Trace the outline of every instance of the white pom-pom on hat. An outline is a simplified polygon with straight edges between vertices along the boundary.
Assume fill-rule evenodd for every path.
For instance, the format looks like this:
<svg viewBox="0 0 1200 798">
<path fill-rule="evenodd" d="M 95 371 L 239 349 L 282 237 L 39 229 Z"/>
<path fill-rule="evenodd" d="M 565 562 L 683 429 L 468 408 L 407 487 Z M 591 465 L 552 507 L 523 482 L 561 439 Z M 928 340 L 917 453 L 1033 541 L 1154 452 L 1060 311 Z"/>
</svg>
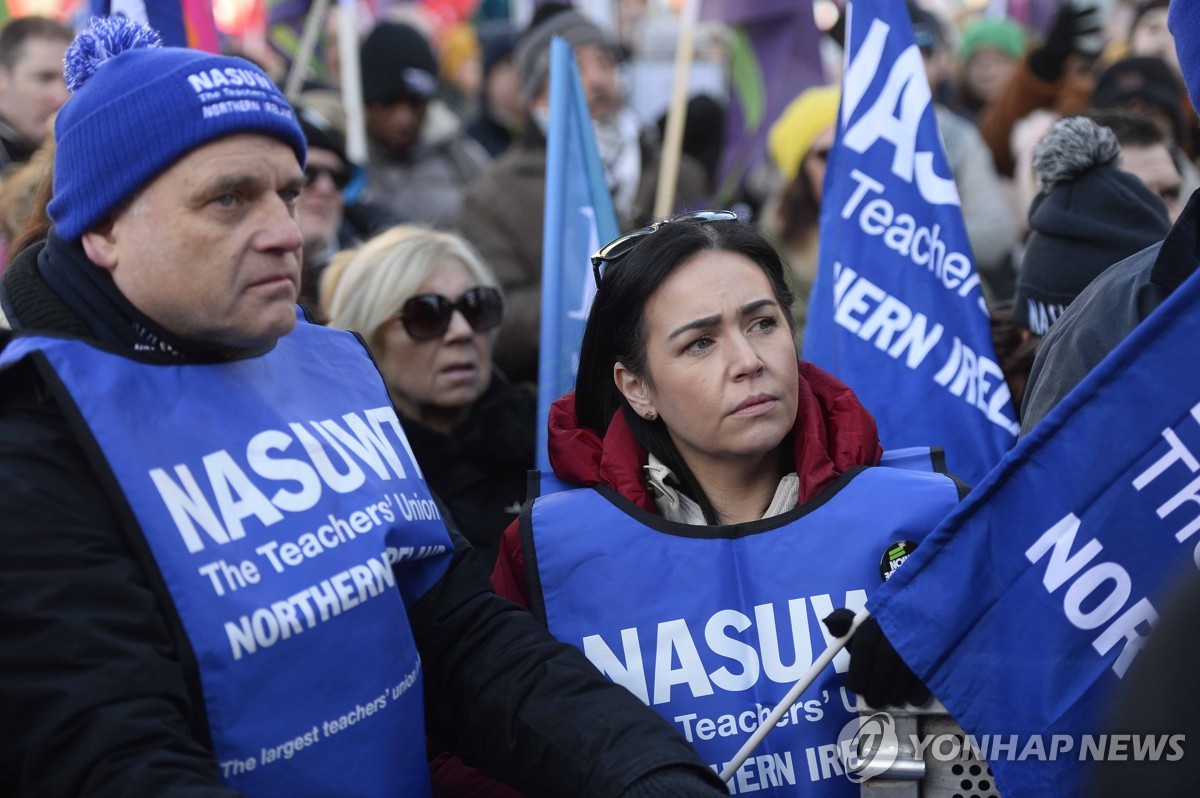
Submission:
<svg viewBox="0 0 1200 798">
<path fill-rule="evenodd" d="M 1122 160 L 1119 142 L 1112 131 L 1083 116 L 1074 116 L 1058 121 L 1038 144 L 1034 152 L 1033 165 L 1041 183 L 1043 192 L 1048 193 L 1059 184 L 1075 181 L 1088 171 L 1098 167 L 1109 167 L 1120 168 Z"/>
<path fill-rule="evenodd" d="M 162 40 L 158 32 L 147 24 L 138 23 L 124 16 L 92 17 L 88 29 L 78 35 L 68 48 L 64 57 L 64 76 L 69 91 L 73 94 L 83 87 L 101 65 L 122 52 L 137 49 L 162 47 Z"/>
</svg>

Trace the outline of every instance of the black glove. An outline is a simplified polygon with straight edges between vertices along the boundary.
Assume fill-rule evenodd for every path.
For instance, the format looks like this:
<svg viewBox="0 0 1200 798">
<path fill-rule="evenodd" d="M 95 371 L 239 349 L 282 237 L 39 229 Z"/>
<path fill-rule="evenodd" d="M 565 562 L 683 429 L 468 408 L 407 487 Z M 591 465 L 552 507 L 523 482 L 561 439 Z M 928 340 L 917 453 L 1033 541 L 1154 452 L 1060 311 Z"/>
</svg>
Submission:
<svg viewBox="0 0 1200 798">
<path fill-rule="evenodd" d="M 709 771 L 694 770 L 683 766 L 668 766 L 651 772 L 631 784 L 622 794 L 621 798 L 721 798 L 728 795 L 728 791 L 717 775 Z"/>
<path fill-rule="evenodd" d="M 870 616 L 859 627 L 846 646 L 851 658 L 846 683 L 847 688 L 863 697 L 866 702 L 874 707 L 906 704 L 923 705 L 931 700 L 931 693 L 902 660 L 884 635 L 876 619 Z M 849 632 L 855 613 L 841 607 L 822 620 L 826 627 L 835 637 L 841 637 Z"/>
<path fill-rule="evenodd" d="M 1030 54 L 1029 69 L 1040 79 L 1049 83 L 1055 83 L 1062 77 L 1066 60 L 1074 53 L 1093 58 L 1100 53 L 1096 52 L 1095 37 L 1101 29 L 1098 17 L 1099 9 L 1095 6 L 1080 8 L 1067 2 L 1061 7 L 1043 44 Z"/>
</svg>

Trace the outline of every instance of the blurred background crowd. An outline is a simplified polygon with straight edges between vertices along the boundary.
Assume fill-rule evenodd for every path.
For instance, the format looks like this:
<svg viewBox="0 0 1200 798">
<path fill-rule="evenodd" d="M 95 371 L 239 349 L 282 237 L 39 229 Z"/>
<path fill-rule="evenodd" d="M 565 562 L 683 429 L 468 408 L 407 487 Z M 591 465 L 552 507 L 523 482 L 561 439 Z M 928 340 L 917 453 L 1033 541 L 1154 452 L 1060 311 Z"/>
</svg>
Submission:
<svg viewBox="0 0 1200 798">
<path fill-rule="evenodd" d="M 336 6 L 319 0 L 220 0 L 212 5 L 222 49 L 257 61 L 289 92 L 309 142 L 306 184 L 298 209 L 304 240 L 303 301 L 321 321 L 363 333 L 375 355 L 431 481 L 477 546 L 495 557 L 495 536 L 524 498 L 524 469 L 532 465 L 549 112 L 549 46 L 556 35 L 573 45 L 604 173 L 622 231 L 651 222 L 676 52 L 686 13 L 699 14 L 674 209 L 730 208 L 766 233 L 785 257 L 796 301 L 797 335 L 802 342 L 806 301 L 816 271 L 822 190 L 838 107 L 844 10 L 835 0 L 705 0 L 698 6 L 664 0 L 579 0 L 572 4 L 523 0 L 426 0 L 359 3 L 356 34 L 361 96 L 344 97 Z M 1162 239 L 1200 180 L 1196 164 L 1197 124 L 1166 23 L 1168 0 L 929 0 L 908 6 L 974 255 L 992 313 L 997 352 L 1017 405 L 1039 341 L 1074 297 L 1106 267 Z M 54 113 L 67 99 L 61 56 L 90 9 L 70 0 L 8 0 L 0 47 L 0 268 L 46 232 Z M 363 108 L 367 152 L 354 158 L 348 110 Z"/>
</svg>

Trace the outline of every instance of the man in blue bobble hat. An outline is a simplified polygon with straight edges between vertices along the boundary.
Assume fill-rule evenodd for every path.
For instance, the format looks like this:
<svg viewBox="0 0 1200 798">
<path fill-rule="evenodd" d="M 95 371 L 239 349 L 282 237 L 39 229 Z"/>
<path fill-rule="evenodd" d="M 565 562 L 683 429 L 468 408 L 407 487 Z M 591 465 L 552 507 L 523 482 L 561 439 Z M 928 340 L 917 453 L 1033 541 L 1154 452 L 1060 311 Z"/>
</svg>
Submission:
<svg viewBox="0 0 1200 798">
<path fill-rule="evenodd" d="M 623 689 L 607 682 L 574 647 L 557 644 L 529 615 L 495 596 L 471 548 L 444 523 L 361 339 L 308 323 L 296 307 L 301 240 L 294 209 L 304 181 L 305 140 L 291 109 L 265 74 L 247 61 L 161 46 L 154 31 L 117 18 L 97 20 L 68 50 L 66 75 L 72 95 L 56 119 L 57 151 L 48 238 L 20 253 L 0 287 L 0 302 L 10 327 L 0 344 L 0 795 L 407 796 L 430 794 L 425 735 L 528 794 L 588 796 L 721 795 L 720 782 L 669 726 Z"/>
</svg>

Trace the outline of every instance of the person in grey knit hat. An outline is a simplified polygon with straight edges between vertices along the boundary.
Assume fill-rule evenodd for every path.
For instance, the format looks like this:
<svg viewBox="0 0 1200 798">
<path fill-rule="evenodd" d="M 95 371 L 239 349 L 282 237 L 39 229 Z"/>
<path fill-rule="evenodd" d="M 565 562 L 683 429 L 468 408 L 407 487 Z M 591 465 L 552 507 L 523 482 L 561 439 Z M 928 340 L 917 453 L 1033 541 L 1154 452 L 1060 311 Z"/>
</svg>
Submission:
<svg viewBox="0 0 1200 798">
<path fill-rule="evenodd" d="M 1114 263 L 1163 239 L 1171 224 L 1163 201 L 1135 175 L 1122 170 L 1121 147 L 1112 131 L 1080 115 L 1059 121 L 1036 148 L 1033 163 L 1043 188 L 1030 207 L 1029 219 L 1032 232 L 1026 249 L 1017 288 L 1014 321 L 1037 335 L 1045 335 L 1075 297 L 1096 277 Z"/>
<path fill-rule="evenodd" d="M 561 37 L 578 50 L 586 45 L 597 45 L 615 60 L 619 60 L 620 48 L 613 37 L 579 12 L 567 9 L 553 14 L 539 24 L 532 25 L 520 39 L 514 52 L 514 58 L 523 94 L 529 102 L 545 89 L 549 76 L 550 44 L 553 38 Z"/>
<path fill-rule="evenodd" d="M 650 223 L 662 151 L 657 131 L 645 129 L 622 96 L 619 67 L 620 51 L 612 35 L 573 8 L 557 3 L 543 3 L 517 44 L 513 58 L 528 107 L 524 134 L 477 180 L 468 187 L 459 218 L 459 230 L 494 269 L 507 297 L 507 313 L 495 351 L 496 364 L 515 382 L 536 382 L 538 377 L 545 187 L 550 110 L 549 69 L 551 40 L 560 36 L 573 48 L 603 170 L 621 230 Z M 695 207 L 707 193 L 707 178 L 700 164 L 685 154 L 680 163 L 676 207 Z"/>
</svg>

